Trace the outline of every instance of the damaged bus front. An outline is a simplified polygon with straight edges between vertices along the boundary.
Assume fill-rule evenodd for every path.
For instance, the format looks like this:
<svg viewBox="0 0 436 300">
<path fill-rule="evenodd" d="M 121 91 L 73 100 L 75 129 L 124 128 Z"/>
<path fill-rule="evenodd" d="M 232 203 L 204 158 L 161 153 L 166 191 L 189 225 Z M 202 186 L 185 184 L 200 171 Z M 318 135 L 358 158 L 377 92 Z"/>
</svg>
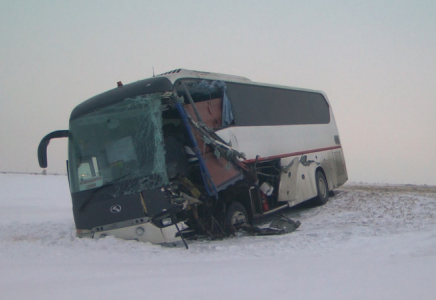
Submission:
<svg viewBox="0 0 436 300">
<path fill-rule="evenodd" d="M 43 138 L 37 151 L 40 167 L 47 167 L 46 149 L 51 138 L 68 137 L 68 175 L 73 206 L 74 219 L 78 236 L 98 238 L 107 235 L 161 244 L 178 242 L 184 235 L 202 233 L 213 238 L 223 236 L 242 224 L 250 223 L 253 219 L 312 198 L 320 204 L 327 202 L 329 192 L 346 182 L 346 171 L 336 126 L 328 103 L 321 94 L 308 92 L 306 96 L 276 94 L 279 88 L 265 87 L 258 91 L 259 86 L 242 77 L 183 70 L 179 69 L 148 79 L 125 85 L 94 97 L 77 106 L 71 114 L 69 130 L 56 131 Z M 262 115 L 271 113 L 257 106 L 262 100 L 275 102 L 273 98 L 297 97 L 292 107 L 304 106 L 306 116 L 290 115 L 295 120 L 286 125 L 276 121 L 268 123 Z M 271 132 L 274 140 L 267 142 L 258 139 Z M 305 137 L 301 134 L 313 132 L 319 136 Z M 292 108 L 284 104 L 284 110 Z M 259 120 L 253 121 L 259 115 Z"/>
</svg>

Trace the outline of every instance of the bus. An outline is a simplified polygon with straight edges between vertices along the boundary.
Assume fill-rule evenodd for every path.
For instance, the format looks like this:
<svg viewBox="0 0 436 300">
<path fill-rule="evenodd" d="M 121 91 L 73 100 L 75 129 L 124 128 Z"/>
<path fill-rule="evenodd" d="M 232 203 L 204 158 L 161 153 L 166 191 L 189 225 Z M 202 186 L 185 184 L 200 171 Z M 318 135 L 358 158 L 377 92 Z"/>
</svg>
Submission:
<svg viewBox="0 0 436 300">
<path fill-rule="evenodd" d="M 77 237 L 99 238 L 110 235 L 120 238 L 162 244 L 177 243 L 190 234 L 205 234 L 211 237 L 224 236 L 259 218 L 306 201 L 321 205 L 326 203 L 334 190 L 344 184 L 348 178 L 344 155 L 335 119 L 328 98 L 319 91 L 253 82 L 245 77 L 181 69 L 178 69 L 125 85 L 119 81 L 116 88 L 95 96 L 76 106 L 69 117 L 69 130 L 58 130 L 50 133 L 41 140 L 37 152 L 40 167 L 47 168 L 47 146 L 52 138 L 68 138 L 68 151 L 67 170 Z"/>
</svg>

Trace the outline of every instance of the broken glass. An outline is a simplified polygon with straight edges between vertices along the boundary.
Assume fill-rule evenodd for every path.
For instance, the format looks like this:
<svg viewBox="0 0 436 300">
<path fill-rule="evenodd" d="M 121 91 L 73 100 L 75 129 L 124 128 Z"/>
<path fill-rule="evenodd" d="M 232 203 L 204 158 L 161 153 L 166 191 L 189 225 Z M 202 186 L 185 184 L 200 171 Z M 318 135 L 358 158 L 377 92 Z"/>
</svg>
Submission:
<svg viewBox="0 0 436 300">
<path fill-rule="evenodd" d="M 227 95 L 227 84 L 223 81 L 194 80 L 183 80 L 187 87 L 191 95 L 195 102 L 199 102 L 219 97 L 222 97 L 223 101 L 222 108 L 222 126 L 224 127 L 234 123 L 234 118 L 231 103 Z M 178 90 L 179 96 L 182 96 L 184 93 L 179 86 Z"/>
<path fill-rule="evenodd" d="M 207 90 L 211 95 L 214 90 L 218 89 L 221 91 L 223 100 L 222 115 L 222 126 L 226 126 L 232 124 L 233 120 L 234 119 L 230 101 L 227 95 L 227 86 L 225 82 L 221 81 L 209 81 L 203 80 L 197 84 L 193 86 L 194 89 L 201 90 Z"/>
<path fill-rule="evenodd" d="M 100 187 L 113 182 L 123 182 L 123 188 L 114 189 L 116 194 L 129 194 L 164 186 L 168 181 L 165 164 L 165 156 L 162 127 L 161 94 L 149 94 L 126 99 L 113 105 L 98 109 L 84 116 L 71 121 L 70 126 L 69 155 L 69 168 L 71 193 Z"/>
</svg>

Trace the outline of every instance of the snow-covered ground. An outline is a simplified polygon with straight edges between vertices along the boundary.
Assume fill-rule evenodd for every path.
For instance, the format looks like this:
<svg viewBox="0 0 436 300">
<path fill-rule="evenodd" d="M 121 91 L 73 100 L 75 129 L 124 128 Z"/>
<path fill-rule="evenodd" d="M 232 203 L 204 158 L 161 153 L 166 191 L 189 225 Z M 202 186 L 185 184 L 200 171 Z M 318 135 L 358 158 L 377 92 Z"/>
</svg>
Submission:
<svg viewBox="0 0 436 300">
<path fill-rule="evenodd" d="M 109 237 L 98 240 L 76 238 L 66 176 L 0 175 L 0 299 L 239 299 L 436 299 L 436 187 L 416 186 L 371 186 L 351 183 L 338 190 L 335 196 L 323 207 L 302 207 L 284 212 L 290 217 L 303 223 L 297 231 L 287 235 L 263 237 L 240 236 L 219 241 L 198 241 L 189 243 L 189 251 L 182 247 L 170 248 Z"/>
</svg>

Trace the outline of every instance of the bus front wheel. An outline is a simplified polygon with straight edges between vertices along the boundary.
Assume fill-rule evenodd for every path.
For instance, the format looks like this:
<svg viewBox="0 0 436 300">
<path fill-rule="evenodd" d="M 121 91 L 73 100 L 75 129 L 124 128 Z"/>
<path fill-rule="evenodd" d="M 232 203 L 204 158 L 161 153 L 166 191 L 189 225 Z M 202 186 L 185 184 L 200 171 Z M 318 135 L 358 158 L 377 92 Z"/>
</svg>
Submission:
<svg viewBox="0 0 436 300">
<path fill-rule="evenodd" d="M 238 230 L 241 226 L 241 225 L 249 223 L 248 222 L 248 216 L 246 210 L 242 204 L 238 202 L 233 202 L 229 207 L 226 213 L 225 220 L 225 228 L 228 234 L 229 233 L 233 233 Z"/>
</svg>

